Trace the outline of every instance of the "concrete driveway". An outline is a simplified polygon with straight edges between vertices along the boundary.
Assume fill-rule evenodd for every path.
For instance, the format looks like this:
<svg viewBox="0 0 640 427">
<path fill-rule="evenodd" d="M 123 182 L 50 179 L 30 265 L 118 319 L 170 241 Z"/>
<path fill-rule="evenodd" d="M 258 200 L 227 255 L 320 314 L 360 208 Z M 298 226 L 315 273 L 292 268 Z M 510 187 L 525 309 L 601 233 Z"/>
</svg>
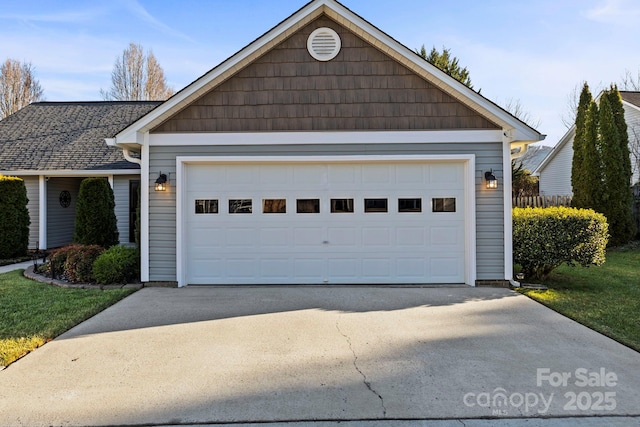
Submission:
<svg viewBox="0 0 640 427">
<path fill-rule="evenodd" d="M 614 416 L 610 420 L 640 422 L 640 418 L 614 418 L 621 415 L 640 416 L 640 354 L 584 327 L 516 293 L 503 289 L 456 287 L 411 288 L 407 287 L 191 287 L 183 289 L 145 288 L 75 328 L 0 372 L 0 425 L 132 425 L 321 420 L 350 420 L 359 424 L 364 420 L 427 420 L 496 417 L 509 425 L 518 417 L 557 417 Z"/>
</svg>

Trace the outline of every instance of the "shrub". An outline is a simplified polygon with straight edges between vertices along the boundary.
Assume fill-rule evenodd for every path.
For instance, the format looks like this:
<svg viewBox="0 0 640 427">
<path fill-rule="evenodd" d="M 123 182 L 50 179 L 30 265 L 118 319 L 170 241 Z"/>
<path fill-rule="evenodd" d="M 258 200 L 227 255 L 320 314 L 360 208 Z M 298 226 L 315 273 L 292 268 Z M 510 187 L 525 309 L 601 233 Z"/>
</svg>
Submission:
<svg viewBox="0 0 640 427">
<path fill-rule="evenodd" d="M 70 282 L 85 283 L 96 282 L 93 273 L 93 266 L 95 261 L 105 249 L 96 245 L 88 245 L 72 244 L 52 251 L 48 258 L 50 266 L 49 271 L 52 276 L 56 276 L 64 279 Z"/>
<path fill-rule="evenodd" d="M 100 255 L 93 265 L 93 273 L 98 283 L 106 285 L 115 284 L 125 284 L 133 280 L 137 280 L 139 276 L 139 255 L 137 249 L 123 246 L 113 246 Z"/>
<path fill-rule="evenodd" d="M 513 213 L 513 254 L 514 262 L 522 266 L 525 277 L 536 279 L 544 278 L 555 268 L 564 263 L 571 265 L 579 264 L 583 266 L 600 265 L 605 262 L 605 250 L 608 239 L 608 226 L 605 216 L 589 209 L 580 209 L 561 207 L 549 208 L 514 208 Z"/>
<path fill-rule="evenodd" d="M 0 259 L 5 259 L 23 256 L 27 254 L 28 246 L 30 220 L 27 205 L 28 202 L 26 188 L 23 180 L 16 177 L 4 176 L 0 175 Z"/>
<path fill-rule="evenodd" d="M 87 245 L 97 245 L 108 248 L 119 243 L 119 234 L 117 228 L 117 221 L 114 210 L 115 204 L 113 191 L 105 178 L 87 178 L 82 181 L 79 192 L 76 207 L 76 214 L 74 238 L 74 242 Z"/>
</svg>

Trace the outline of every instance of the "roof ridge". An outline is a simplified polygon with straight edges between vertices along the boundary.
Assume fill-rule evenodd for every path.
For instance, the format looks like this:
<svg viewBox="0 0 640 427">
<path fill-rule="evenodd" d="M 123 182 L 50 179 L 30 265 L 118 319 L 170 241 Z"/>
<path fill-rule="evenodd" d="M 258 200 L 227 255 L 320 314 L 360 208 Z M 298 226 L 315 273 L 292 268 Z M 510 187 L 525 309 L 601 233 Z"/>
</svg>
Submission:
<svg viewBox="0 0 640 427">
<path fill-rule="evenodd" d="M 106 105 L 113 104 L 111 105 L 134 104 L 160 104 L 165 101 L 136 100 L 137 101 L 126 100 L 128 101 L 44 101 L 34 102 L 29 105 L 88 105 L 97 105 L 102 104 Z"/>
</svg>

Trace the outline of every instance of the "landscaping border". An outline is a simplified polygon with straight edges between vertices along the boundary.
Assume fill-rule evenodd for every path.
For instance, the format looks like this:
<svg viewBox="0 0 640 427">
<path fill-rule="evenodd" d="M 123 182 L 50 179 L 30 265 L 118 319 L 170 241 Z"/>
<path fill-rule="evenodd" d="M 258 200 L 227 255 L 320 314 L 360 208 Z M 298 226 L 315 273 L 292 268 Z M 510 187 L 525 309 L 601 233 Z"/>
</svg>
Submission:
<svg viewBox="0 0 640 427">
<path fill-rule="evenodd" d="M 38 282 L 63 288 L 78 289 L 99 289 L 103 290 L 120 289 L 133 289 L 138 290 L 144 287 L 144 283 L 137 283 L 121 285 L 104 285 L 85 283 L 71 283 L 61 280 L 55 279 L 39 274 L 34 271 L 34 266 L 29 266 L 24 271 L 23 275 L 27 278 Z"/>
</svg>

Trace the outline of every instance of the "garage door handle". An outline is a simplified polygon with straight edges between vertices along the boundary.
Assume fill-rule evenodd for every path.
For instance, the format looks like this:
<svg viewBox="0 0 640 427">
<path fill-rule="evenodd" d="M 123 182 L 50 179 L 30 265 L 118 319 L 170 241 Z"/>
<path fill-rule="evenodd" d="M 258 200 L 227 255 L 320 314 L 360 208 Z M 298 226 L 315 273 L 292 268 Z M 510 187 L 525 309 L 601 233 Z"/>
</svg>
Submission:
<svg viewBox="0 0 640 427">
<path fill-rule="evenodd" d="M 325 244 L 329 244 L 329 241 L 326 240 L 321 243 Z"/>
</svg>

